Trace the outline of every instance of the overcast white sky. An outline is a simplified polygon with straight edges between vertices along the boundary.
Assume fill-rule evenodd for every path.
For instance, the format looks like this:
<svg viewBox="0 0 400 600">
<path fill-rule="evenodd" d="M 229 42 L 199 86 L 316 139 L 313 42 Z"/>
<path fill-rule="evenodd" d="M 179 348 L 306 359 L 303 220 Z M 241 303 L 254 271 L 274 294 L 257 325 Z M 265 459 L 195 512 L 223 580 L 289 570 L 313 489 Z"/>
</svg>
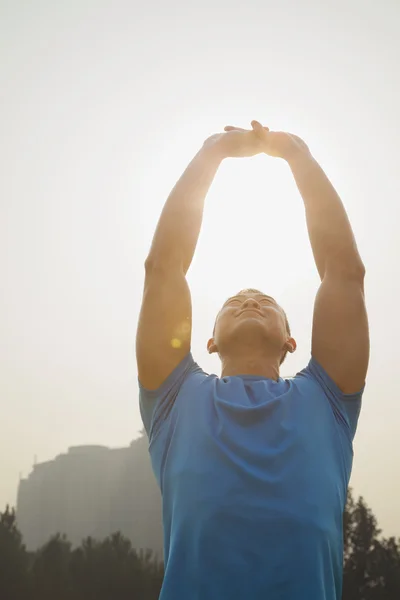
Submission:
<svg viewBox="0 0 400 600">
<path fill-rule="evenodd" d="M 400 5 L 396 0 L 254 1 L 235 3 L 219 0 L 194 3 L 182 1 L 74 0 L 68 2 L 0 0 L 0 207 L 0 340 L 1 456 L 0 509 L 15 502 L 19 473 L 28 476 L 35 456 L 44 462 L 76 444 L 128 445 L 140 429 L 134 339 L 142 292 L 143 264 L 160 211 L 172 185 L 207 136 L 230 124 L 245 126 L 255 117 L 274 129 L 286 129 L 303 136 L 338 189 L 347 208 L 367 270 L 366 289 L 372 340 L 371 364 L 356 441 L 352 483 L 356 495 L 364 495 L 386 535 L 400 535 L 399 362 L 399 204 Z M 263 157 L 224 164 L 209 195 L 202 234 L 189 276 L 194 304 L 193 355 L 206 371 L 219 373 L 218 359 L 204 350 L 218 309 L 225 298 L 243 287 L 257 287 L 276 297 L 287 311 L 299 350 L 286 361 L 282 374 L 293 374 L 308 363 L 313 302 L 318 283 L 307 236 L 302 203 L 285 163 Z"/>
</svg>

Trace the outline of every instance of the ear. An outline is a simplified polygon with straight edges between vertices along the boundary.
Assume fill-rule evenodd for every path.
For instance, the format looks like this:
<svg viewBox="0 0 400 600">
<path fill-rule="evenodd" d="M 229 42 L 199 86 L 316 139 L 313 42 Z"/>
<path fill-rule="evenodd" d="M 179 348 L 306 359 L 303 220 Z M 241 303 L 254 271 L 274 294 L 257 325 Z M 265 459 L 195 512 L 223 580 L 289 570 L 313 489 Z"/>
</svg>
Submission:
<svg viewBox="0 0 400 600">
<path fill-rule="evenodd" d="M 294 338 L 290 337 L 289 337 L 286 342 L 285 347 L 288 352 L 293 353 L 294 353 L 297 347 L 297 344 Z"/>
<path fill-rule="evenodd" d="M 214 338 L 212 338 L 208 340 L 207 347 L 208 352 L 211 354 L 218 352 L 218 349 L 215 343 L 215 342 Z"/>
</svg>

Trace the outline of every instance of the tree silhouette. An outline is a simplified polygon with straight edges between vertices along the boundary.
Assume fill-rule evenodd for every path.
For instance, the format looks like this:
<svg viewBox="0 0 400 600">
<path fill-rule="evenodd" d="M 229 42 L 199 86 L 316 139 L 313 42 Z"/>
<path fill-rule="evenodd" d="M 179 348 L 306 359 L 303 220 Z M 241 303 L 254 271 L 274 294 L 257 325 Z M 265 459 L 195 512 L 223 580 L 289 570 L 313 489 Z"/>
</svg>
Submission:
<svg viewBox="0 0 400 600">
<path fill-rule="evenodd" d="M 71 554 L 71 577 L 75 594 L 74 598 L 81 600 L 107 600 L 112 597 L 121 600 L 131 600 L 135 597 L 147 599 L 158 598 L 163 576 L 163 569 L 153 557 L 151 552 L 139 554 L 132 548 L 130 541 L 118 532 L 100 542 L 95 541 L 90 537 L 83 541 L 82 545 Z"/>
<path fill-rule="evenodd" d="M 394 538 L 386 539 L 379 539 L 381 531 L 377 528 L 377 520 L 361 496 L 355 504 L 351 490 L 349 490 L 343 522 L 344 536 L 344 571 L 342 600 L 393 600 L 400 597 L 400 574 L 399 545 Z"/>
<path fill-rule="evenodd" d="M 44 546 L 35 553 L 34 560 L 31 569 L 31 585 L 33 592 L 33 597 L 42 600 L 69 600 L 72 598 L 71 591 L 71 586 L 69 574 L 69 569 L 71 546 L 65 536 L 58 534 L 50 539 Z"/>
<path fill-rule="evenodd" d="M 5 512 L 0 513 L 0 598 L 10 600 L 23 600 L 27 594 L 28 588 L 28 555 L 22 541 L 22 537 L 17 528 L 15 509 L 10 509 L 7 504 Z"/>
</svg>

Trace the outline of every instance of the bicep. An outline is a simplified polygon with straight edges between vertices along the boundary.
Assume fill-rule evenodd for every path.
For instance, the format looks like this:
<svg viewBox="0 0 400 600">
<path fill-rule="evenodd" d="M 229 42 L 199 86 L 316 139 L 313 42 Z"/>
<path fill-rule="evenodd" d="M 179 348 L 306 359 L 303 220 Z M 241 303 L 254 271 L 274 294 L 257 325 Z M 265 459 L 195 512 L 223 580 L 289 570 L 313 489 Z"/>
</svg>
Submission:
<svg viewBox="0 0 400 600">
<path fill-rule="evenodd" d="M 368 322 L 364 294 L 363 281 L 356 279 L 348 279 L 339 275 L 331 275 L 327 273 L 323 279 L 316 298 L 314 311 L 312 341 L 312 354 L 315 359 L 325 370 L 342 391 L 347 394 L 358 392 L 364 386 L 369 360 L 369 337 Z"/>
<path fill-rule="evenodd" d="M 139 320 L 136 339 L 136 354 L 139 380 L 142 386 L 150 390 L 157 389 L 190 351 L 192 315 L 190 291 L 183 270 L 174 267 L 167 267 L 148 269 L 146 273 L 142 304 Z"/>
</svg>

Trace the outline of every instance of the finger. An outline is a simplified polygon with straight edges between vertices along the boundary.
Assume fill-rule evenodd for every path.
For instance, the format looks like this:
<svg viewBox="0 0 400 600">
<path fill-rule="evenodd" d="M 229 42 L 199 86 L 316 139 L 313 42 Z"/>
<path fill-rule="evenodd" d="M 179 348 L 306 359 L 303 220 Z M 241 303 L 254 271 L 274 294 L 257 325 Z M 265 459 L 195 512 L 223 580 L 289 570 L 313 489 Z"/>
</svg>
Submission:
<svg viewBox="0 0 400 600">
<path fill-rule="evenodd" d="M 233 126 L 225 126 L 224 129 L 224 131 L 228 132 L 231 131 L 246 131 L 245 129 Z"/>
<path fill-rule="evenodd" d="M 251 123 L 252 128 L 256 131 L 269 131 L 269 128 L 267 127 L 263 127 L 259 121 L 253 120 Z"/>
</svg>

